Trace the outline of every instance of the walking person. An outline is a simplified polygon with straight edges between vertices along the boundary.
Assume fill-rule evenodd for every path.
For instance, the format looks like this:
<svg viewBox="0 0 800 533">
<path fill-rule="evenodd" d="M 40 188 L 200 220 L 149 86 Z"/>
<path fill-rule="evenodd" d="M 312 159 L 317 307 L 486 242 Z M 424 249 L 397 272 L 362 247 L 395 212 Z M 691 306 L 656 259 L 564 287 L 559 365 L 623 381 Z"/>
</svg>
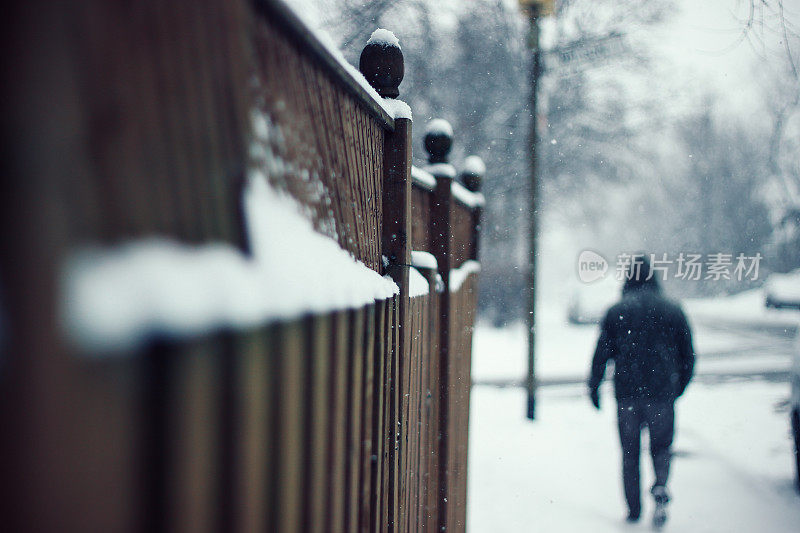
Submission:
<svg viewBox="0 0 800 533">
<path fill-rule="evenodd" d="M 678 305 L 665 298 L 646 258 L 637 255 L 627 271 L 620 301 L 609 309 L 601 325 L 601 332 L 594 355 L 588 384 L 591 401 L 600 410 L 599 387 L 609 360 L 614 360 L 614 385 L 618 411 L 618 423 L 622 454 L 623 485 L 629 512 L 627 520 L 631 522 L 639 521 L 641 513 L 640 486 L 640 444 L 641 430 L 646 426 L 649 432 L 650 448 L 656 479 L 651 491 L 655 504 L 653 524 L 660 528 L 667 520 L 667 507 L 670 497 L 667 487 L 674 430 L 674 402 L 685 390 L 692 377 L 694 360 L 691 332 L 684 314 Z"/>
</svg>

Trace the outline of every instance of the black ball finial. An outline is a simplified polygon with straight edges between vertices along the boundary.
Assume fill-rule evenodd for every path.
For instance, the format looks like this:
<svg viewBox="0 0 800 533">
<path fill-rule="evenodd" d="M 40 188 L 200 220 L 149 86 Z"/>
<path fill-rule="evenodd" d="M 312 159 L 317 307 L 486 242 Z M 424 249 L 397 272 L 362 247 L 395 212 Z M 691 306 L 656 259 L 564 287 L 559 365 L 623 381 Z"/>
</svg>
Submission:
<svg viewBox="0 0 800 533">
<path fill-rule="evenodd" d="M 464 166 L 461 175 L 462 180 L 466 188 L 473 192 L 479 192 L 481 188 L 483 176 L 485 175 L 486 169 L 484 162 L 479 156 L 471 155 L 464 159 Z"/>
<path fill-rule="evenodd" d="M 361 54 L 359 64 L 359 69 L 369 83 L 378 93 L 382 98 L 397 98 L 399 94 L 399 86 L 404 76 L 404 59 L 398 40 L 391 31 L 383 29 L 377 29 L 372 34 Z"/>
<path fill-rule="evenodd" d="M 429 161 L 431 164 L 448 162 L 448 155 L 452 147 L 453 133 L 451 125 L 445 119 L 434 119 L 428 124 L 424 138 L 424 145 L 429 154 Z"/>
</svg>

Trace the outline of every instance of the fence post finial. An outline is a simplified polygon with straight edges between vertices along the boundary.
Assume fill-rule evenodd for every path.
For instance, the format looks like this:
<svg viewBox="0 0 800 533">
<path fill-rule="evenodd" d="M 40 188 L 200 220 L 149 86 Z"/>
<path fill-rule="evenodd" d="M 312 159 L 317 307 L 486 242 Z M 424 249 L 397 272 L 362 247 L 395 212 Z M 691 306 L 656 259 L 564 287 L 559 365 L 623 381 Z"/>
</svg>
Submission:
<svg viewBox="0 0 800 533">
<path fill-rule="evenodd" d="M 472 155 L 465 158 L 463 169 L 461 175 L 462 180 L 466 188 L 472 192 L 479 192 L 481 188 L 483 176 L 487 170 L 483 161 L 479 156 Z"/>
<path fill-rule="evenodd" d="M 429 154 L 429 163 L 433 164 L 440 163 L 448 163 L 448 156 L 452 146 L 453 136 L 453 130 L 451 125 L 445 119 L 434 119 L 428 125 L 424 138 L 424 145 Z"/>
<path fill-rule="evenodd" d="M 399 97 L 399 86 L 404 76 L 404 59 L 398 40 L 391 31 L 379 28 L 373 32 L 361 54 L 359 64 L 359 69 L 369 83 L 378 93 L 381 97 L 393 99 Z"/>
</svg>

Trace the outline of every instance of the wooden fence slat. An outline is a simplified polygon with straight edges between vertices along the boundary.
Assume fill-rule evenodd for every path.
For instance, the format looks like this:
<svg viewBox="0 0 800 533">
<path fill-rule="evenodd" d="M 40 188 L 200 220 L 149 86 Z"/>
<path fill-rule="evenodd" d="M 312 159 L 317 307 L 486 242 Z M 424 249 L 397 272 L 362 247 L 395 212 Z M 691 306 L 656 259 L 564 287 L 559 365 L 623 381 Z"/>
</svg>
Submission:
<svg viewBox="0 0 800 533">
<path fill-rule="evenodd" d="M 242 532 L 253 531 L 265 531 L 271 518 L 270 499 L 268 492 L 274 466 L 270 460 L 271 436 L 274 428 L 275 384 L 272 379 L 277 369 L 271 366 L 270 350 L 273 340 L 267 330 L 244 334 L 239 338 L 237 360 L 237 392 L 240 396 L 238 403 L 241 407 L 241 424 L 238 428 L 236 442 L 239 457 L 237 478 L 241 484 L 241 488 L 237 491 L 241 496 L 238 506 L 236 522 L 240 525 Z"/>
<path fill-rule="evenodd" d="M 304 337 L 303 323 L 298 321 L 286 324 L 281 330 L 281 336 L 279 357 L 280 371 L 279 390 L 279 415 L 276 440 L 278 444 L 276 507 L 277 531 L 281 533 L 299 531 L 302 523 L 305 498 L 303 487 L 305 456 L 304 424 L 305 380 L 305 364 L 307 357 L 303 341 Z"/>
<path fill-rule="evenodd" d="M 360 438 L 363 409 L 362 384 L 364 367 L 364 310 L 354 310 L 347 313 L 350 324 L 349 359 L 350 368 L 347 388 L 348 392 L 348 418 L 346 426 L 347 438 L 346 498 L 345 530 L 349 532 L 356 532 L 358 528 L 359 502 L 359 482 L 361 478 L 361 445 Z"/>
<path fill-rule="evenodd" d="M 218 426 L 221 392 L 218 377 L 220 373 L 220 344 L 214 339 L 174 351 L 171 356 L 176 358 L 173 371 L 169 404 L 169 424 L 172 428 L 166 481 L 168 506 L 166 525 L 167 531 L 213 531 L 218 521 L 218 487 L 216 483 L 219 473 L 220 444 Z"/>
<path fill-rule="evenodd" d="M 388 435 L 390 440 L 389 469 L 389 503 L 388 514 L 390 521 L 390 531 L 399 532 L 400 502 L 400 446 L 401 420 L 400 401 L 401 375 L 400 361 L 402 356 L 401 335 L 405 334 L 399 327 L 402 296 L 394 296 L 390 320 L 391 324 L 392 349 L 390 354 L 391 366 L 389 391 L 390 395 L 390 424 Z"/>
<path fill-rule="evenodd" d="M 431 448 L 429 468 L 429 477 L 427 506 L 428 518 L 428 530 L 437 531 L 439 527 L 439 515 L 440 509 L 438 505 L 441 490 L 440 485 L 441 415 L 441 407 L 439 390 L 441 386 L 441 351 L 440 347 L 441 339 L 440 333 L 441 323 L 441 303 L 444 295 L 438 293 L 433 296 L 434 301 L 431 319 L 431 367 L 429 375 L 429 385 L 426 395 L 429 408 L 429 422 L 430 426 L 429 437 Z"/>
<path fill-rule="evenodd" d="M 452 388 L 451 383 L 451 324 L 453 319 L 451 315 L 450 271 L 452 258 L 451 254 L 452 192 L 452 176 L 446 174 L 436 175 L 437 183 L 434 192 L 431 219 L 431 232 L 433 240 L 433 254 L 436 258 L 444 287 L 438 303 L 438 310 L 440 318 L 439 329 L 439 356 L 438 411 L 439 419 L 437 439 L 439 448 L 438 457 L 439 468 L 438 477 L 438 497 L 435 505 L 439 519 L 437 529 L 448 530 L 449 508 L 453 498 L 450 492 L 451 463 L 450 454 L 450 432 L 452 421 L 450 417 Z"/>
<path fill-rule="evenodd" d="M 388 300 L 376 302 L 375 323 L 375 349 L 373 358 L 374 378 L 374 404 L 375 414 L 373 418 L 372 433 L 372 444 L 373 454 L 371 458 L 370 505 L 370 531 L 384 531 L 382 518 L 384 510 L 384 489 L 385 417 L 385 366 L 388 336 L 386 332 Z"/>
<path fill-rule="evenodd" d="M 373 495 L 372 472 L 377 459 L 373 436 L 373 418 L 377 418 L 377 407 L 378 399 L 375 394 L 376 368 L 376 345 L 379 338 L 378 325 L 376 321 L 376 304 L 367 307 L 364 316 L 364 337 L 363 346 L 364 368 L 362 376 L 363 413 L 360 436 L 360 452 L 361 474 L 359 484 L 359 531 L 364 532 L 372 531 L 370 520 L 370 512 Z"/>
<path fill-rule="evenodd" d="M 332 532 L 339 532 L 344 531 L 346 481 L 345 477 L 346 461 L 346 425 L 348 353 L 348 344 L 349 339 L 347 314 L 344 310 L 334 313 L 331 360 L 329 410 L 331 420 L 328 445 L 330 472 L 330 506 L 329 527 Z"/>
<path fill-rule="evenodd" d="M 332 315 L 324 315 L 310 320 L 311 348 L 309 355 L 311 360 L 310 385 L 308 392 L 311 399 L 311 425 L 309 465 L 309 489 L 306 495 L 309 501 L 308 530 L 314 532 L 322 532 L 326 530 L 330 514 L 328 499 L 330 467 L 328 449 L 331 419 L 330 407 L 331 339 L 333 323 Z"/>
<path fill-rule="evenodd" d="M 385 324 L 384 328 L 385 346 L 383 354 L 383 422 L 380 434 L 382 443 L 381 468 L 381 504 L 379 520 L 381 533 L 391 531 L 390 525 L 393 519 L 391 512 L 391 461 L 394 444 L 393 440 L 394 424 L 391 408 L 392 386 L 392 363 L 394 348 L 394 330 L 393 317 L 394 299 L 389 299 L 387 303 L 384 316 Z"/>
<path fill-rule="evenodd" d="M 427 495 L 428 460 L 430 441 L 428 437 L 429 423 L 427 400 L 429 361 L 432 355 L 430 349 L 430 311 L 432 295 L 424 295 L 425 303 L 422 307 L 421 324 L 422 338 L 418 340 L 420 347 L 420 373 L 418 397 L 418 405 L 420 421 L 419 428 L 419 465 L 417 507 L 419 530 L 425 530 L 426 518 L 426 510 L 425 503 Z"/>
</svg>

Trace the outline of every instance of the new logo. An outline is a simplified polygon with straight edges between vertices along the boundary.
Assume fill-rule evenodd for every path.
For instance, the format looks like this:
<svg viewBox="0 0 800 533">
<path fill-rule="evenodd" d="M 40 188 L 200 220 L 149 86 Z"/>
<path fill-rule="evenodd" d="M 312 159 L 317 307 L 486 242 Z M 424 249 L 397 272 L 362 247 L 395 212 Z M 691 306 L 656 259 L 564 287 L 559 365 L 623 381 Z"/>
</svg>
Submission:
<svg viewBox="0 0 800 533">
<path fill-rule="evenodd" d="M 583 250 L 578 257 L 578 276 L 581 281 L 585 283 L 590 283 L 603 278 L 608 270 L 608 262 L 602 255 L 590 250 Z"/>
</svg>

